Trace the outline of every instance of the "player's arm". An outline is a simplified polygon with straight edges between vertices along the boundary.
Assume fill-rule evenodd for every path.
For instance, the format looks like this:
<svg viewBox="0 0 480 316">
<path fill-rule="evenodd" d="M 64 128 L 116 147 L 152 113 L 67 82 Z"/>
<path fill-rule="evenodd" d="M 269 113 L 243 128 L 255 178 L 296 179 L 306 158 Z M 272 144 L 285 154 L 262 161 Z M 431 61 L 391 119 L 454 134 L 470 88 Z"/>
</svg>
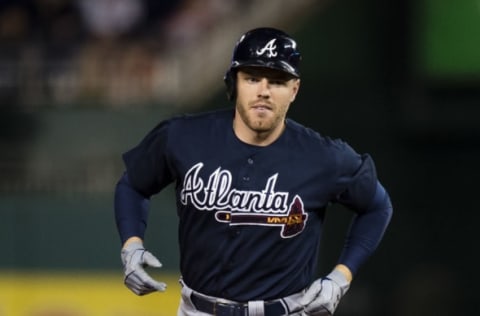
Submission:
<svg viewBox="0 0 480 316">
<path fill-rule="evenodd" d="M 349 268 L 350 272 L 354 275 L 362 264 L 370 257 L 377 247 L 382 239 L 389 223 L 393 212 L 392 204 L 389 195 L 381 184 L 377 180 L 375 194 L 371 202 L 367 208 L 361 212 L 357 213 L 352 222 L 344 244 L 344 248 L 340 257 L 339 263 L 344 265 Z"/>
<path fill-rule="evenodd" d="M 353 221 L 346 240 L 342 254 L 338 263 L 329 275 L 323 278 L 316 280 L 308 289 L 303 298 L 302 303 L 305 307 L 305 312 L 309 315 L 333 315 L 342 297 L 348 290 L 354 275 L 363 262 L 371 255 L 381 241 L 392 214 L 392 206 L 387 193 L 377 180 L 377 185 L 373 200 L 363 212 L 357 214 Z"/>
<path fill-rule="evenodd" d="M 155 291 L 164 291 L 166 287 L 166 283 L 158 282 L 149 276 L 144 269 L 145 266 L 161 267 L 161 262 L 143 247 L 143 239 L 146 227 L 149 207 L 149 197 L 146 197 L 136 191 L 130 183 L 127 173 L 125 173 L 117 184 L 115 191 L 115 201 L 114 205 L 117 228 L 122 242 L 121 258 L 124 266 L 125 277 L 124 281 L 126 286 L 136 294 L 141 295 L 148 294 Z"/>
<path fill-rule="evenodd" d="M 115 190 L 114 204 L 115 218 L 118 232 L 123 246 L 129 238 L 134 237 L 143 240 L 147 224 L 148 215 L 150 204 L 150 198 L 143 195 L 136 191 L 130 182 L 128 174 L 125 172 L 117 184 Z"/>
</svg>

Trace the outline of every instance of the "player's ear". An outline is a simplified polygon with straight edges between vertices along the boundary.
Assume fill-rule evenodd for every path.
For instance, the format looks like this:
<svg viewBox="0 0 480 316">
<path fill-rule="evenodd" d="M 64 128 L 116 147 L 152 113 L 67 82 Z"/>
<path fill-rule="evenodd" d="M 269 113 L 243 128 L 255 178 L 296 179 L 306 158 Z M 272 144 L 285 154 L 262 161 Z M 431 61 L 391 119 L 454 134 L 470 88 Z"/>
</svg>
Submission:
<svg viewBox="0 0 480 316">
<path fill-rule="evenodd" d="M 292 96 L 290 101 L 293 102 L 295 99 L 300 87 L 300 79 L 293 79 L 293 88 L 292 86 L 293 91 Z"/>
<path fill-rule="evenodd" d="M 237 78 L 236 80 L 237 75 L 237 71 L 234 71 L 230 69 L 226 73 L 224 77 L 224 82 L 226 86 L 226 92 L 228 100 L 233 101 L 236 97 L 236 90 Z"/>
</svg>

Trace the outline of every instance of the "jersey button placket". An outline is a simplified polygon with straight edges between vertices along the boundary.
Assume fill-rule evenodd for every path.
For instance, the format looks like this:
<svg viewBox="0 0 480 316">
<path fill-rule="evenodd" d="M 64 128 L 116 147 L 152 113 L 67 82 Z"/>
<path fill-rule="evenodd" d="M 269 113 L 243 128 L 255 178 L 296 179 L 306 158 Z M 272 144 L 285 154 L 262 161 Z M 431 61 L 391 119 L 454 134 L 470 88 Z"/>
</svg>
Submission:
<svg viewBox="0 0 480 316">
<path fill-rule="evenodd" d="M 247 170 L 251 168 L 252 165 L 253 167 L 254 161 L 252 157 L 249 157 L 247 160 L 247 162 L 249 166 L 249 168 L 247 168 Z M 242 178 L 244 182 L 246 182 L 250 181 L 250 176 L 247 174 L 245 174 Z"/>
</svg>

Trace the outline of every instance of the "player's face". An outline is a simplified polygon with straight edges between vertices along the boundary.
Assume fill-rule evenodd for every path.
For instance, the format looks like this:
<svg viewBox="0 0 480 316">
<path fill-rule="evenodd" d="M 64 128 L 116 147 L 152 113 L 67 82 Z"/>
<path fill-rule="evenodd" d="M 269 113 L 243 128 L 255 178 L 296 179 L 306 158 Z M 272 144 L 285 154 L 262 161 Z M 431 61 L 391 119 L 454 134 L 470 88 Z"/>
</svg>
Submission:
<svg viewBox="0 0 480 316">
<path fill-rule="evenodd" d="M 244 141 L 251 136 L 257 137 L 268 137 L 276 139 L 283 130 L 285 118 L 290 105 L 294 100 L 299 88 L 300 80 L 280 71 L 274 70 L 268 68 L 252 67 L 240 69 L 237 73 L 237 88 L 236 115 L 234 123 L 235 133 Z"/>
</svg>

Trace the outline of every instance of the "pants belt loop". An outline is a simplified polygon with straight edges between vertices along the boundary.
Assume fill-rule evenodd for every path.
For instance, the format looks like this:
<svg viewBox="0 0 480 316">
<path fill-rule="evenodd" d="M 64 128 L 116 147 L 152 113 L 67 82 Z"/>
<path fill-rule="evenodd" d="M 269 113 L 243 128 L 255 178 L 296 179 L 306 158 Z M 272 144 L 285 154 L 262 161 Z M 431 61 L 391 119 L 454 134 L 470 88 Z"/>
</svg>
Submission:
<svg viewBox="0 0 480 316">
<path fill-rule="evenodd" d="M 263 316 L 264 314 L 264 301 L 262 300 L 260 301 L 249 301 L 248 304 L 248 316 Z"/>
</svg>

